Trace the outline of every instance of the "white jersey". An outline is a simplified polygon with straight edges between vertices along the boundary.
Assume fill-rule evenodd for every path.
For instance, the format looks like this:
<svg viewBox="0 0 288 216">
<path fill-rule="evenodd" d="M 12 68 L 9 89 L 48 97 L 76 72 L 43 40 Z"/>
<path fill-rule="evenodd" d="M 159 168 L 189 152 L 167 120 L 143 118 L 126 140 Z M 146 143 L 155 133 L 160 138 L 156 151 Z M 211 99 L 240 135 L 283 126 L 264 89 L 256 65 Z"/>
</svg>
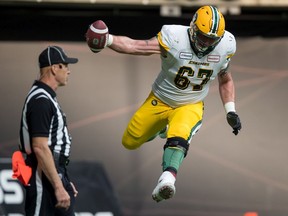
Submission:
<svg viewBox="0 0 288 216">
<path fill-rule="evenodd" d="M 211 81 L 215 79 L 220 71 L 228 67 L 230 59 L 236 51 L 236 42 L 234 37 L 230 32 L 225 31 L 223 38 L 215 48 L 209 53 L 201 58 L 198 58 L 191 46 L 188 32 L 189 26 L 173 25 L 164 25 L 158 35 L 158 40 L 162 47 L 166 49 L 167 53 L 166 57 L 161 56 L 162 64 L 161 71 L 152 86 L 152 90 L 155 95 L 165 103 L 172 107 L 178 107 L 187 104 L 196 103 L 203 100 L 207 95 Z"/>
</svg>

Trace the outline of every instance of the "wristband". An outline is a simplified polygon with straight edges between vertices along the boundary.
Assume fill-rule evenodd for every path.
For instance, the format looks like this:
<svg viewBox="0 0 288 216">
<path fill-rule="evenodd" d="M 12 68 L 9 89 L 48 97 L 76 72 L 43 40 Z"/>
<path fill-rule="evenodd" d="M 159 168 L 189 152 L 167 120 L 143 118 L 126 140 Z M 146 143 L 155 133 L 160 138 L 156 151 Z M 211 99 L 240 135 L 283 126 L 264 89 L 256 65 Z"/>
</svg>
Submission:
<svg viewBox="0 0 288 216">
<path fill-rule="evenodd" d="M 236 112 L 235 105 L 235 103 L 233 102 L 227 102 L 224 106 L 226 113 L 232 112 Z"/>
<path fill-rule="evenodd" d="M 113 42 L 113 36 L 110 34 L 109 33 L 107 45 L 109 48 L 110 44 L 111 46 Z"/>
</svg>

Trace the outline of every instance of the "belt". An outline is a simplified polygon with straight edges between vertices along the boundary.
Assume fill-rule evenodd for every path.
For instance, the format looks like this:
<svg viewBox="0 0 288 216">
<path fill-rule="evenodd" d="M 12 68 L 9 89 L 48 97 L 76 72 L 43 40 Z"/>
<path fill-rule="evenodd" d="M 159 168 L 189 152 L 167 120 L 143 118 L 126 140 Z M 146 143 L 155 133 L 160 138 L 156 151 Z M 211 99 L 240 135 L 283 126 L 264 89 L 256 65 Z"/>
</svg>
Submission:
<svg viewBox="0 0 288 216">
<path fill-rule="evenodd" d="M 67 166 L 69 163 L 70 162 L 69 157 L 68 157 L 56 152 L 53 152 L 53 156 L 54 158 L 55 164 L 58 164 L 60 166 Z"/>
</svg>

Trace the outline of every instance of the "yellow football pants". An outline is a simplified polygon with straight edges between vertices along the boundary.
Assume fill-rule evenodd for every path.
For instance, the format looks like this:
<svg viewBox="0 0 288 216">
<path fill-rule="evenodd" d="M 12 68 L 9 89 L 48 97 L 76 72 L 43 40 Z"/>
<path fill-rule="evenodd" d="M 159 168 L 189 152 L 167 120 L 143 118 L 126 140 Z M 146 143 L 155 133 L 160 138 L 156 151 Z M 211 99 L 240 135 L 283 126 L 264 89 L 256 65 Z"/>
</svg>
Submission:
<svg viewBox="0 0 288 216">
<path fill-rule="evenodd" d="M 182 106 L 177 108 L 173 108 L 169 106 L 161 101 L 151 92 L 148 97 L 138 110 L 135 113 L 131 119 L 123 135 L 122 142 L 125 148 L 130 149 L 135 149 L 139 147 L 167 125 L 168 125 L 167 138 L 175 137 L 179 137 L 183 138 L 189 142 L 194 134 L 196 133 L 201 126 L 203 115 L 203 111 L 204 107 L 203 102 L 199 102 L 195 104 L 191 104 Z"/>
</svg>

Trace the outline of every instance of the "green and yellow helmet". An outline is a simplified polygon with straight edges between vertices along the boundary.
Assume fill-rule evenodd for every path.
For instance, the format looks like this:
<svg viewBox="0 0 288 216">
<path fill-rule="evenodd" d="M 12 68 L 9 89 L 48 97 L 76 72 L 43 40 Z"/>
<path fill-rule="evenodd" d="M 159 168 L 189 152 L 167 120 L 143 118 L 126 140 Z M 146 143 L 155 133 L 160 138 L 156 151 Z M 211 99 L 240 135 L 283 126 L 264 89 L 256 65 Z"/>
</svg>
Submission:
<svg viewBox="0 0 288 216">
<path fill-rule="evenodd" d="M 213 49 L 220 41 L 224 34 L 225 30 L 225 20 L 222 14 L 216 7 L 212 6 L 203 6 L 196 11 L 190 24 L 190 31 L 192 43 L 195 48 L 200 52 L 204 52 L 209 49 Z"/>
</svg>

